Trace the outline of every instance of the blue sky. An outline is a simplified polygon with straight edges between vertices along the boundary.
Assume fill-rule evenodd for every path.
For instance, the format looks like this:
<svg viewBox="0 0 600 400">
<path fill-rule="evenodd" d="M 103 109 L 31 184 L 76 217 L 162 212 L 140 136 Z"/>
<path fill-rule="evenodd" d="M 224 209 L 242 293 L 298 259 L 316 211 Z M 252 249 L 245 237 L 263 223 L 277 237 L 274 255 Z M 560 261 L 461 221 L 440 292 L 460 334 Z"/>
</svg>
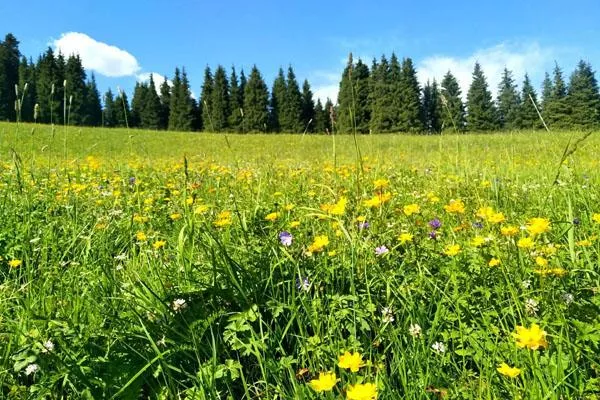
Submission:
<svg viewBox="0 0 600 400">
<path fill-rule="evenodd" d="M 256 63 L 270 87 L 279 67 L 293 66 L 300 81 L 307 77 L 319 97 L 335 96 L 341 72 L 349 51 L 371 63 L 372 58 L 395 51 L 399 57 L 412 57 L 418 69 L 420 81 L 440 77 L 450 68 L 466 89 L 475 60 L 481 61 L 492 90 L 498 83 L 500 70 L 506 66 L 513 70 L 519 84 L 527 71 L 538 88 L 545 71 L 551 71 L 556 60 L 568 76 L 580 58 L 590 61 L 593 67 L 600 69 L 600 0 L 562 1 L 554 0 L 454 1 L 335 1 L 244 1 L 214 2 L 185 0 L 159 1 L 106 0 L 100 1 L 34 0 L 22 1 L 1 0 L 0 5 L 0 34 L 11 32 L 20 40 L 22 53 L 35 58 L 49 46 L 80 52 L 87 70 L 94 71 L 101 91 L 119 86 L 130 93 L 137 79 L 143 79 L 150 73 L 171 77 L 176 66 L 186 66 L 194 94 L 199 94 L 204 69 L 207 64 L 213 68 L 218 64 L 249 70 Z"/>
</svg>

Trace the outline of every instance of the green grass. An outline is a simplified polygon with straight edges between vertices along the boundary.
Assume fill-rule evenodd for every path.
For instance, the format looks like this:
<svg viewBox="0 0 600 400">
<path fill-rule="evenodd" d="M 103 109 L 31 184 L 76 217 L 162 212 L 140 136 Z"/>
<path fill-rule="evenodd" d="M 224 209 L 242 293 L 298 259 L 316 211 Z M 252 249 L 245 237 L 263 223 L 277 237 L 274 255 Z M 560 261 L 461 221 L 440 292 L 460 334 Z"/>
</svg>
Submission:
<svg viewBox="0 0 600 400">
<path fill-rule="evenodd" d="M 353 136 L 271 135 L 227 135 L 70 128 L 0 123 L 0 398 L 31 399 L 95 398 L 136 399 L 292 399 L 345 398 L 351 384 L 376 383 L 379 399 L 436 399 L 441 397 L 463 399 L 596 399 L 600 397 L 600 352 L 599 197 L 599 137 L 592 135 L 561 163 L 565 150 L 585 133 L 580 132 L 421 136 L 387 135 L 357 136 L 358 155 Z M 547 346 L 536 350 L 518 347 L 513 332 L 536 323 L 546 332 Z M 307 383 L 324 371 L 334 371 L 340 380 L 330 392 L 316 393 Z M 338 357 L 346 351 L 360 352 L 364 364 L 357 373 L 338 367 Z M 517 378 L 505 377 L 496 370 L 502 362 L 522 370 Z M 549 219 L 551 229 L 534 235 L 531 218 Z M 444 208 L 454 199 L 464 201 L 465 212 L 451 213 Z M 327 236 L 328 245 L 308 251 L 317 236 Z M 279 234 L 285 230 L 294 236 L 290 247 L 279 242 Z M 534 242 L 533 248 L 519 248 L 518 240 L 529 236 Z M 429 221 L 442 221 L 433 240 Z M 418 204 L 419 212 L 407 216 L 405 205 Z M 517 228 L 515 237 L 501 233 L 508 225 Z M 446 254 L 450 245 L 461 246 L 457 255 Z M 390 251 L 378 256 L 375 249 L 382 245 Z M 444 353 L 431 348 L 437 342 L 444 344 Z M 398 236 L 411 233 L 412 239 L 403 243 Z M 380 178 L 388 182 L 379 189 L 374 182 Z M 342 197 L 348 202 L 332 212 Z M 416 323 L 421 335 L 410 334 Z M 488 266 L 494 257 L 501 265 Z"/>
</svg>

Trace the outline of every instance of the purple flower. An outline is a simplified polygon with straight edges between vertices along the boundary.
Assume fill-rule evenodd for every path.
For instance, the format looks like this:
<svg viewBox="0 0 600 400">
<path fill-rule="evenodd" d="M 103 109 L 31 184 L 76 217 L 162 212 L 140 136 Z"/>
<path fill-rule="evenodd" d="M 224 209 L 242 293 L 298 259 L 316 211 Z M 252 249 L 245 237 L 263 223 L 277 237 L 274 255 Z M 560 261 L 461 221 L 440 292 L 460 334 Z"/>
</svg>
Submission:
<svg viewBox="0 0 600 400">
<path fill-rule="evenodd" d="M 136 178 L 134 177 L 130 177 L 129 179 L 129 183 L 130 185 L 134 185 L 136 182 Z"/>
<path fill-rule="evenodd" d="M 279 239 L 281 244 L 286 247 L 291 245 L 292 243 L 293 238 L 292 234 L 286 231 L 283 231 L 279 233 Z"/>
<path fill-rule="evenodd" d="M 309 277 L 305 277 L 299 278 L 300 277 L 296 278 L 296 286 L 298 290 L 306 291 L 310 290 L 311 284 L 308 278 Z"/>
<path fill-rule="evenodd" d="M 574 218 L 572 222 L 574 226 L 575 225 L 577 226 L 580 225 L 581 222 L 579 218 Z"/>
<path fill-rule="evenodd" d="M 437 239 L 437 235 L 436 231 L 431 231 L 429 234 L 429 238 L 433 240 L 436 240 Z"/>
<path fill-rule="evenodd" d="M 483 227 L 483 223 L 481 221 L 477 221 L 472 224 L 472 226 L 476 229 L 482 229 Z"/>
<path fill-rule="evenodd" d="M 428 222 L 429 225 L 432 229 L 436 230 L 440 228 L 442 224 L 440 220 L 437 218 L 434 219 Z"/>
<path fill-rule="evenodd" d="M 381 245 L 381 246 L 375 248 L 375 253 L 377 256 L 381 256 L 389 252 L 389 250 L 385 245 Z"/>
<path fill-rule="evenodd" d="M 367 221 L 362 221 L 358 223 L 358 229 L 361 230 L 368 229 L 370 225 Z"/>
</svg>

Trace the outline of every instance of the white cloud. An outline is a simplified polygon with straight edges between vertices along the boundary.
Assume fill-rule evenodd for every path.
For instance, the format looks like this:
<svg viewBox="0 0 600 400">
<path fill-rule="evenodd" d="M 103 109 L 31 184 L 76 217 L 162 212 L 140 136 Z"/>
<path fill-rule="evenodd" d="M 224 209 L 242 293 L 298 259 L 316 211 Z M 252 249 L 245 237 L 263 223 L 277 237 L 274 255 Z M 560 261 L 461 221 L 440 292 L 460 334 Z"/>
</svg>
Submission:
<svg viewBox="0 0 600 400">
<path fill-rule="evenodd" d="M 339 83 L 324 85 L 315 86 L 313 89 L 315 101 L 320 98 L 322 104 L 324 105 L 328 98 L 335 104 L 337 101 L 338 92 L 339 88 Z"/>
<path fill-rule="evenodd" d="M 535 79 L 540 77 L 548 63 L 552 60 L 552 51 L 548 49 L 543 49 L 536 43 L 524 45 L 514 45 L 507 43 L 503 43 L 489 48 L 479 50 L 468 56 L 463 58 L 447 56 L 434 56 L 425 58 L 419 63 L 417 68 L 418 78 L 422 85 L 428 80 L 436 79 L 439 84 L 449 69 L 458 81 L 461 88 L 464 99 L 472 80 L 472 74 L 475 62 L 479 62 L 486 77 L 489 88 L 495 98 L 502 73 L 505 67 L 512 71 L 515 82 L 520 85 L 526 72 Z"/>
<path fill-rule="evenodd" d="M 160 93 L 160 89 L 162 85 L 165 81 L 166 80 L 169 86 L 172 86 L 172 81 L 167 79 L 166 77 L 160 74 L 153 72 L 154 73 L 147 72 L 145 73 L 137 74 L 136 77 L 139 82 L 146 82 L 150 80 L 150 75 L 152 75 L 154 83 L 154 86 L 157 93 Z"/>
<path fill-rule="evenodd" d="M 128 52 L 117 47 L 100 42 L 83 33 L 75 32 L 69 32 L 61 34 L 61 38 L 53 42 L 54 47 L 65 55 L 79 54 L 85 69 L 92 70 L 108 77 L 113 77 L 132 76 L 139 72 L 141 68 L 138 62 L 134 56 Z"/>
</svg>

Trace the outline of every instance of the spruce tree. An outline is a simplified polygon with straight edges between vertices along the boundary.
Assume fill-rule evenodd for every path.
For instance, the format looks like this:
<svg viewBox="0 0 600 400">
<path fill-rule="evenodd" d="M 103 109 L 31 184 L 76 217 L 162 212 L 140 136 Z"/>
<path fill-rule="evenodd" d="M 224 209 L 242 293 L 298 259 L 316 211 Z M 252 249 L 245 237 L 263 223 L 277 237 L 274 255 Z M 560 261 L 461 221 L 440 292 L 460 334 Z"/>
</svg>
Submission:
<svg viewBox="0 0 600 400">
<path fill-rule="evenodd" d="M 87 92 L 86 79 L 86 74 L 79 55 L 72 55 L 68 57 L 65 68 L 65 78 L 66 84 L 65 88 L 66 92 L 67 108 L 67 122 L 71 125 L 83 125 L 85 121 Z"/>
<path fill-rule="evenodd" d="M 62 76 L 52 49 L 48 48 L 46 52 L 39 58 L 36 67 L 36 103 L 39 107 L 38 122 L 58 124 L 61 116 L 61 108 L 62 98 L 59 94 L 58 88 L 62 86 L 64 77 Z"/>
<path fill-rule="evenodd" d="M 328 97 L 323 107 L 324 118 L 325 124 L 325 133 L 329 134 L 333 134 L 334 125 L 335 117 L 336 119 L 335 112 L 335 108 L 333 103 L 331 99 Z"/>
<path fill-rule="evenodd" d="M 347 64 L 344 70 L 340 84 L 340 88 L 338 96 L 338 113 L 336 116 L 336 131 L 340 133 L 369 133 L 370 112 L 369 101 L 369 68 L 360 59 L 355 64 L 351 52 Z"/>
<path fill-rule="evenodd" d="M 114 114 L 115 126 L 120 127 L 132 127 L 132 119 L 131 110 L 128 98 L 125 92 L 119 89 L 119 92 L 114 101 Z"/>
<path fill-rule="evenodd" d="M 131 104 L 131 115 L 129 121 L 129 127 L 142 127 L 141 117 L 144 112 L 145 107 L 148 88 L 146 84 L 141 82 L 136 82 L 133 93 Z"/>
<path fill-rule="evenodd" d="M 214 81 L 210 99 L 211 99 L 210 107 L 213 126 L 215 132 L 220 132 L 225 131 L 228 127 L 228 118 L 230 114 L 229 82 L 227 78 L 225 69 L 220 64 L 216 70 L 214 76 Z"/>
<path fill-rule="evenodd" d="M 499 125 L 501 129 L 505 129 L 510 130 L 515 129 L 521 125 L 519 121 L 520 112 L 519 112 L 521 100 L 517 91 L 517 87 L 512 76 L 512 72 L 506 68 L 504 68 L 501 81 L 498 88 L 498 97 L 497 97 Z"/>
<path fill-rule="evenodd" d="M 372 133 L 389 132 L 392 128 L 392 116 L 388 114 L 392 100 L 392 86 L 390 80 L 390 66 L 384 54 L 378 62 L 374 59 L 372 64 L 370 78 L 369 101 L 370 115 L 369 128 Z"/>
<path fill-rule="evenodd" d="M 178 68 L 176 68 L 174 77 L 171 97 L 169 121 L 169 130 L 190 131 L 195 127 L 196 120 L 195 116 L 197 112 L 193 99 L 191 97 L 191 93 L 187 76 L 185 69 L 182 69 L 181 74 Z"/>
<path fill-rule="evenodd" d="M 519 110 L 519 123 L 518 127 L 522 129 L 538 129 L 542 127 L 542 125 L 535 107 L 540 108 L 537 98 L 537 95 L 533 87 L 527 74 L 525 74 L 521 95 L 522 101 Z"/>
<path fill-rule="evenodd" d="M 580 60 L 576 69 L 571 75 L 566 100 L 571 111 L 570 126 L 576 129 L 586 129 L 595 128 L 600 125 L 600 95 L 597 81 L 593 70 L 590 63 Z"/>
<path fill-rule="evenodd" d="M 461 90 L 457 80 L 449 70 L 442 80 L 440 97 L 442 104 L 442 129 L 456 130 L 456 131 L 461 132 L 465 130 L 466 124 L 465 110 L 461 95 Z"/>
<path fill-rule="evenodd" d="M 15 107 L 17 97 L 15 88 L 19 85 L 19 66 L 20 60 L 19 41 L 10 33 L 5 36 L 5 40 L 0 42 L 0 121 L 6 120 L 15 121 L 16 117 Z"/>
<path fill-rule="evenodd" d="M 423 120 L 425 132 L 432 134 L 439 133 L 442 128 L 442 106 L 437 82 L 434 80 L 432 84 L 428 81 L 423 90 L 423 102 L 422 106 L 423 114 Z"/>
<path fill-rule="evenodd" d="M 211 103 L 212 95 L 212 91 L 214 86 L 214 82 L 212 72 L 209 66 L 207 65 L 204 71 L 203 83 L 201 89 L 199 104 L 201 115 L 201 123 L 203 131 L 215 131 L 214 125 L 212 121 L 212 107 Z"/>
<path fill-rule="evenodd" d="M 19 99 L 18 97 L 20 115 L 19 120 L 27 122 L 34 122 L 34 113 L 36 98 L 36 87 L 35 66 L 33 61 L 28 62 L 26 58 L 22 57 L 19 67 Z"/>
<path fill-rule="evenodd" d="M 104 101 L 104 106 L 102 112 L 102 126 L 109 127 L 113 127 L 117 126 L 116 115 L 116 107 L 120 107 L 120 104 L 116 104 L 115 101 L 114 96 L 110 88 L 109 88 L 103 97 Z"/>
<path fill-rule="evenodd" d="M 269 92 L 266 85 L 258 68 L 254 64 L 244 90 L 244 122 L 245 130 L 257 132 L 266 132 L 268 120 Z"/>
<path fill-rule="evenodd" d="M 285 77 L 283 69 L 280 66 L 278 74 L 273 83 L 269 107 L 269 131 L 274 132 L 281 132 L 285 123 L 284 109 L 287 89 Z"/>
<path fill-rule="evenodd" d="M 88 126 L 101 126 L 102 122 L 102 105 L 94 74 L 92 72 L 91 78 L 86 84 L 84 107 L 84 113 L 82 121 L 82 124 Z"/>
<path fill-rule="evenodd" d="M 487 82 L 480 64 L 476 61 L 473 73 L 473 79 L 467 95 L 467 126 L 470 131 L 490 131 L 498 128 L 497 110 L 492 100 L 492 96 L 488 88 Z"/>
<path fill-rule="evenodd" d="M 234 67 L 233 66 L 229 81 L 230 87 L 230 94 L 229 99 L 230 103 L 229 107 L 230 113 L 228 119 L 228 125 L 230 130 L 234 132 L 242 132 L 243 112 L 243 97 L 238 78 Z"/>
<path fill-rule="evenodd" d="M 417 78 L 415 69 L 411 58 L 405 58 L 402 63 L 400 83 L 400 100 L 401 108 L 397 127 L 399 131 L 408 132 L 419 132 L 423 130 L 423 126 L 421 108 L 421 96 L 419 84 Z"/>
<path fill-rule="evenodd" d="M 146 86 L 145 97 L 140 117 L 141 128 L 156 130 L 161 128 L 161 116 L 162 108 L 159 96 L 157 95 L 154 79 L 152 74 L 150 74 L 149 82 Z"/>
<path fill-rule="evenodd" d="M 564 80 L 562 70 L 556 63 L 553 73 L 553 88 L 545 107 L 544 113 L 544 117 L 547 124 L 552 129 L 559 129 L 569 127 L 571 110 L 567 98 L 567 88 Z"/>
<path fill-rule="evenodd" d="M 546 117 L 546 111 L 548 104 L 551 99 L 553 88 L 553 84 L 549 74 L 546 71 L 542 85 L 542 100 L 541 104 L 542 114 L 545 119 Z"/>
<path fill-rule="evenodd" d="M 281 109 L 283 112 L 282 118 L 280 117 L 282 131 L 290 133 L 298 133 L 303 131 L 304 127 L 302 123 L 302 96 L 300 90 L 293 68 L 290 65 L 287 70 L 285 100 Z"/>
<path fill-rule="evenodd" d="M 313 127 L 312 131 L 318 133 L 326 133 L 326 117 L 323 106 L 319 98 L 315 106 L 315 115 L 314 120 Z"/>
<path fill-rule="evenodd" d="M 302 92 L 302 106 L 301 121 L 304 128 L 303 132 L 305 131 L 310 132 L 314 131 L 315 121 L 315 104 L 313 98 L 313 94 L 311 90 L 310 85 L 306 78 L 303 83 Z"/>
<path fill-rule="evenodd" d="M 160 87 L 160 94 L 159 98 L 161 107 L 160 116 L 160 129 L 164 130 L 168 129 L 168 124 L 170 109 L 171 89 L 166 77 Z"/>
</svg>

